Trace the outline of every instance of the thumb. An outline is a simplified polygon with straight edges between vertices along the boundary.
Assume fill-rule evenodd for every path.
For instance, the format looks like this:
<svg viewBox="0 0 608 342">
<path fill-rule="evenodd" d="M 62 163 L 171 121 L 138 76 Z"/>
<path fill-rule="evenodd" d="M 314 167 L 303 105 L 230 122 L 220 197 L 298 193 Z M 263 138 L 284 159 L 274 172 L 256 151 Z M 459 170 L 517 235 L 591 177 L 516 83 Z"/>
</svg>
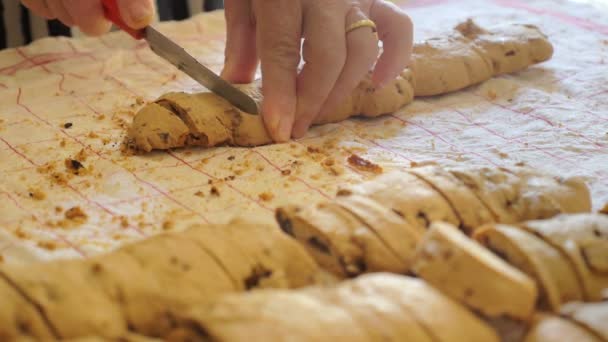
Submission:
<svg viewBox="0 0 608 342">
<path fill-rule="evenodd" d="M 253 79 L 257 68 L 258 60 L 256 45 L 256 37 L 255 26 L 252 19 L 251 4 L 249 0 L 244 1 L 240 0 L 225 0 L 225 13 L 227 29 L 227 38 L 225 52 L 225 64 L 221 76 L 228 81 L 234 83 L 250 83 Z"/>
<path fill-rule="evenodd" d="M 153 21 L 155 14 L 155 8 L 152 0 L 118 0 L 118 6 L 122 17 L 126 24 L 135 29 L 140 29 L 146 27 Z"/>
</svg>

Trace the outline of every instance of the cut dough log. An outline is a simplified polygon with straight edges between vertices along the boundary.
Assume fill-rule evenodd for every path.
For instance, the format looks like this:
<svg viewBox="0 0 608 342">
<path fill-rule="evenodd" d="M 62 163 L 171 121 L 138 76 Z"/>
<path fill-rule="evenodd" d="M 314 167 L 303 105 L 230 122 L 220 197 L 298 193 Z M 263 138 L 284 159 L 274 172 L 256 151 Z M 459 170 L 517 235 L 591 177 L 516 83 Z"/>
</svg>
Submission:
<svg viewBox="0 0 608 342">
<path fill-rule="evenodd" d="M 310 285 L 315 282 L 318 270 L 318 266 L 309 254 L 296 242 L 276 227 L 260 225 L 237 224 L 235 221 L 222 226 L 202 226 L 206 230 L 215 230 L 219 237 L 231 242 L 238 249 L 254 262 L 253 273 L 244 279 L 247 290 L 259 288 L 297 288 Z"/>
<path fill-rule="evenodd" d="M 573 265 L 584 289 L 584 299 L 588 301 L 599 301 L 608 297 L 608 216 L 600 214 L 576 214 L 572 215 L 561 215 L 549 220 L 541 220 L 525 222 L 522 226 L 527 230 L 541 237 L 548 243 L 562 251 Z"/>
<path fill-rule="evenodd" d="M 556 249 L 547 244 L 541 239 L 517 227 L 505 225 L 491 225 L 481 228 L 475 233 L 474 238 L 502 258 L 523 272 L 534 278 L 540 288 L 540 307 L 555 312 L 564 304 L 570 301 L 582 300 L 583 296 L 576 273 L 566 258 Z"/>
<path fill-rule="evenodd" d="M 562 316 L 567 317 L 573 321 L 585 327 L 605 341 L 608 341 L 608 302 L 602 302 L 600 303 L 570 303 L 564 306 L 561 311 Z"/>
<path fill-rule="evenodd" d="M 496 218 L 496 222 L 510 224 L 524 221 L 549 218 L 561 213 L 570 213 L 589 212 L 591 208 L 591 202 L 589 190 L 582 180 L 575 178 L 562 178 L 536 172 L 526 168 L 505 169 L 501 168 L 459 168 L 449 169 L 454 176 L 464 182 L 490 210 Z"/>
<path fill-rule="evenodd" d="M 85 263 L 77 261 L 62 261 L 58 262 L 10 267 L 0 270 L 4 278 L 8 279 L 27 297 L 44 312 L 44 317 L 60 338 L 71 338 L 90 335 L 96 335 L 112 337 L 122 334 L 127 328 L 127 321 L 123 318 L 121 309 L 118 303 L 113 301 L 100 284 L 90 282 L 88 278 L 89 270 Z M 92 308 L 87 314 L 83 314 L 82 308 Z M 0 322 L 0 326 L 15 324 L 12 322 Z"/>
<path fill-rule="evenodd" d="M 552 46 L 538 28 L 531 25 L 509 24 L 487 29 L 480 28 L 470 20 L 457 26 L 455 30 L 441 37 L 432 38 L 414 45 L 411 68 L 404 71 L 390 84 L 380 89 L 374 88 L 369 77 L 364 79 L 345 102 L 330 115 L 316 119 L 315 124 L 338 122 L 353 116 L 374 117 L 393 112 L 412 102 L 415 96 L 437 95 L 459 90 L 484 81 L 498 74 L 514 72 L 551 58 L 553 51 Z M 219 97 L 210 93 L 197 94 L 171 93 L 144 107 L 136 116 L 128 134 L 128 142 L 136 149 L 147 152 L 157 148 L 161 150 L 184 146 L 201 146 L 208 147 L 224 144 L 243 146 L 264 145 L 272 142 L 262 121 L 262 117 L 241 112 Z M 258 102 L 262 100 L 259 90 L 259 84 L 240 86 L 254 95 Z"/>
<path fill-rule="evenodd" d="M 316 295 L 325 302 L 344 308 L 354 318 L 355 322 L 364 328 L 371 341 L 426 341 L 431 342 L 432 340 L 423 327 L 400 302 L 404 299 L 397 297 L 366 285 L 364 281 L 351 281 L 338 286 L 332 291 L 318 289 Z"/>
<path fill-rule="evenodd" d="M 449 202 L 461 223 L 459 228 L 468 234 L 472 233 L 474 229 L 485 224 L 494 222 L 494 218 L 488 209 L 478 198 L 466 184 L 441 167 L 437 166 L 425 166 L 413 168 L 409 171 L 427 182 Z"/>
<path fill-rule="evenodd" d="M 539 63 L 548 59 L 553 55 L 553 48 L 545 35 L 535 25 L 517 24 L 501 24 L 488 29 L 481 28 L 469 19 L 454 28 L 465 37 L 475 42 L 477 52 L 485 57 L 486 61 L 490 61 L 494 75 L 511 73 L 523 70 L 532 64 Z"/>
<path fill-rule="evenodd" d="M 569 212 L 585 209 L 589 193 L 585 185 L 569 180 L 559 182 L 549 175 L 540 175 L 527 170 L 507 171 L 501 169 L 475 168 L 443 169 L 438 166 L 414 167 L 405 171 L 392 171 L 365 182 L 338 191 L 335 199 L 315 206 L 301 206 L 278 208 L 276 217 L 282 229 L 302 243 L 322 267 L 339 276 L 353 276 L 366 272 L 381 271 L 403 273 L 409 268 L 413 251 L 412 246 L 433 222 L 447 222 L 471 234 L 481 223 L 493 221 L 495 217 L 509 222 L 527 218 L 548 215 L 558 208 L 557 212 Z M 589 250 L 597 261 L 601 259 L 602 249 L 596 242 Z M 564 299 L 580 300 L 581 298 L 566 291 Z M 555 301 L 552 296 L 552 304 L 561 303 L 562 299 Z M 539 200 L 544 198 L 553 198 L 549 201 Z M 604 263 L 595 262 L 603 267 Z M 581 198 L 579 203 L 574 198 Z"/>
<path fill-rule="evenodd" d="M 6 281 L 4 277 L 0 276 L 0 323 L 0 341 L 10 341 L 30 338 L 36 338 L 46 340 L 52 340 L 58 337 L 53 327 L 46 322 L 40 310 L 20 293 L 13 285 Z"/>
<path fill-rule="evenodd" d="M 379 293 L 389 296 L 403 307 L 422 325 L 434 341 L 450 342 L 473 341 L 485 341 L 490 342 L 499 340 L 495 331 L 464 307 L 443 294 L 439 291 L 423 281 L 419 279 L 383 274 L 362 276 L 360 281 L 373 288 Z"/>
<path fill-rule="evenodd" d="M 401 217 L 391 210 L 370 199 L 360 196 L 353 195 L 351 196 L 341 196 L 336 198 L 336 203 L 354 215 L 370 229 L 397 258 L 401 263 L 401 274 L 408 270 L 417 244 L 422 236 L 420 233 Z"/>
<path fill-rule="evenodd" d="M 548 314 L 538 313 L 533 324 L 526 336 L 523 342 L 540 342 L 563 341 L 590 342 L 601 342 L 602 340 L 581 326 L 565 318 Z"/>
<path fill-rule="evenodd" d="M 447 222 L 460 227 L 460 221 L 452 208 L 439 192 L 434 189 L 427 183 L 412 174 L 405 172 L 394 171 L 382 175 L 372 180 L 338 192 L 338 197 L 347 196 L 354 194 L 372 199 L 384 206 L 391 209 L 401 216 L 421 233 L 424 233 L 431 223 L 437 221 Z"/>
<path fill-rule="evenodd" d="M 361 326 L 355 322 L 351 315 L 343 309 L 325 302 L 305 292 L 267 291 L 253 291 L 242 296 L 230 295 L 224 296 L 210 306 L 199 308 L 182 314 L 182 327 L 176 330 L 180 336 L 186 332 L 190 337 L 206 338 L 207 341 L 295 341 L 368 341 L 369 339 Z M 173 333 L 168 336 L 165 340 L 174 340 Z"/>
<path fill-rule="evenodd" d="M 496 333 L 467 310 L 418 279 L 386 274 L 372 274 L 344 282 L 336 287 L 309 289 L 287 292 L 279 290 L 264 290 L 245 294 L 224 296 L 213 303 L 210 307 L 198 308 L 183 315 L 180 331 L 189 330 L 192 335 L 207 338 L 211 341 L 262 341 L 279 340 L 302 341 L 376 341 L 381 333 L 389 341 L 411 341 L 415 342 L 438 341 L 444 342 L 459 341 L 484 342 L 498 341 Z M 379 325 L 373 325 L 371 321 L 377 321 Z M 360 323 L 368 318 L 371 322 Z M 386 307 L 381 303 L 389 303 Z"/>
<path fill-rule="evenodd" d="M 398 273 L 404 273 L 409 265 L 390 249 L 369 226 L 350 212 L 335 203 L 324 202 L 303 208 L 295 206 L 279 208 L 276 215 L 280 226 L 286 233 L 296 238 L 315 258 L 326 269 L 339 276 L 355 276 L 364 272 L 388 271 Z"/>
<path fill-rule="evenodd" d="M 502 260 L 483 247 L 467 237 L 454 226 L 443 223 L 434 223 L 419 245 L 411 270 L 427 282 L 447 295 L 488 317 L 500 317 L 504 316 L 523 321 L 530 319 L 535 307 L 537 296 L 537 289 L 534 280 Z"/>
<path fill-rule="evenodd" d="M 225 293 L 265 287 L 296 287 L 310 285 L 315 279 L 318 269 L 311 257 L 294 241 L 274 227 L 232 223 L 224 228 L 234 230 L 222 236 L 222 226 L 194 227 L 185 232 L 156 236 L 134 244 L 125 246 L 114 252 L 85 260 L 60 261 L 30 265 L 10 265 L 0 268 L 0 293 L 4 295 L 0 309 L 0 334 L 46 340 L 49 335 L 64 339 L 97 336 L 110 339 L 122 336 L 129 331 L 151 336 L 163 336 L 173 325 L 173 315 L 192 306 L 203 304 Z M 252 274 L 245 275 L 244 286 L 234 281 L 242 269 L 229 269 L 236 264 L 232 261 L 244 255 L 253 257 L 240 261 L 253 267 Z M 238 230 L 243 241 L 253 241 L 252 245 L 234 243 L 234 236 Z M 262 274 L 255 274 L 257 263 L 265 266 Z M 211 229 L 218 233 L 215 238 L 207 240 Z M 275 275 L 282 281 L 267 281 Z M 219 247 L 227 248 L 221 254 Z"/>
</svg>

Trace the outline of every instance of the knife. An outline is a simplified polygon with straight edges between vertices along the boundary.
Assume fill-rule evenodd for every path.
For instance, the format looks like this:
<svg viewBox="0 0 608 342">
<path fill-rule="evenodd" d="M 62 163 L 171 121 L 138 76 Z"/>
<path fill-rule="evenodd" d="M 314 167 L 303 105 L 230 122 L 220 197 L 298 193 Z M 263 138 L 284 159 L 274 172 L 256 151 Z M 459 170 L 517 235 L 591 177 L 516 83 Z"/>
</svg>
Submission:
<svg viewBox="0 0 608 342">
<path fill-rule="evenodd" d="M 169 62 L 201 84 L 216 94 L 222 97 L 236 107 L 247 113 L 254 114 L 259 114 L 259 109 L 257 103 L 248 95 L 230 83 L 223 79 L 199 62 L 183 48 L 151 26 L 138 30 L 132 29 L 123 21 L 118 7 L 117 0 L 102 0 L 102 4 L 105 17 L 121 29 L 137 40 L 145 39 L 149 44 L 152 51 Z"/>
</svg>

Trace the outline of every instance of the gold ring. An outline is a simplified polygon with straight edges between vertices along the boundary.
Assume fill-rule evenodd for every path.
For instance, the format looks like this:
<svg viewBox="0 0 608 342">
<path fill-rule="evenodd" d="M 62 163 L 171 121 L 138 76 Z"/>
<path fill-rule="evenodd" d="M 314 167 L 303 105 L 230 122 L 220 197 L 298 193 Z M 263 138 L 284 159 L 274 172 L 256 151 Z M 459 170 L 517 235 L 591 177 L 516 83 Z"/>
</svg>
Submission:
<svg viewBox="0 0 608 342">
<path fill-rule="evenodd" d="M 371 20 L 367 19 L 363 19 L 355 22 L 346 28 L 346 33 L 348 33 L 359 28 L 366 27 L 367 27 L 371 28 L 374 33 L 377 32 L 376 24 Z"/>
</svg>

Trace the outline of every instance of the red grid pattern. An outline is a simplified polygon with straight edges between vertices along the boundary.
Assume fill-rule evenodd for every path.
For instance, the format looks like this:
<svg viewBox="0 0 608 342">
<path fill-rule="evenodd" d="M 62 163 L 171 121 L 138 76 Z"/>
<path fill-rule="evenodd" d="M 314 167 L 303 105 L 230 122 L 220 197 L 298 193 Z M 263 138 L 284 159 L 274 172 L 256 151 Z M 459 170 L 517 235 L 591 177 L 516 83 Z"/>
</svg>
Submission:
<svg viewBox="0 0 608 342">
<path fill-rule="evenodd" d="M 468 16 L 529 22 L 541 26 L 557 47 L 554 60 L 516 76 L 504 76 L 455 95 L 419 100 L 396 114 L 375 120 L 351 120 L 314 129 L 306 138 L 293 143 L 248 149 L 222 148 L 206 150 L 196 149 L 130 157 L 121 156 L 120 145 L 125 125 L 144 100 L 151 100 L 164 92 L 178 90 L 199 91 L 201 87 L 172 69 L 148 50 L 146 45 L 119 34 L 88 40 L 48 39 L 23 48 L 0 52 L 0 73 L 0 157 L 0 173 L 6 180 L 0 185 L 1 213 L 0 226 L 7 233 L 28 232 L 27 236 L 0 242 L 0 254 L 10 257 L 11 251 L 27 245 L 49 258 L 66 255 L 86 256 L 159 231 L 198 222 L 221 222 L 244 212 L 271 219 L 274 206 L 290 202 L 304 203 L 330 197 L 340 185 L 372 176 L 348 166 L 345 158 L 356 152 L 388 168 L 407 167 L 413 162 L 435 161 L 450 165 L 464 162 L 479 165 L 507 165 L 522 161 L 534 167 L 570 176 L 583 175 L 590 181 L 596 208 L 608 200 L 608 103 L 602 100 L 608 91 L 606 82 L 597 82 L 597 74 L 608 76 L 608 69 L 602 57 L 607 53 L 608 15 L 582 5 L 544 1 L 522 2 L 518 0 L 470 1 L 421 0 L 402 3 L 418 25 L 418 37 L 429 35 L 436 22 L 442 28 Z M 213 14 L 162 27 L 213 69 L 221 68 L 224 34 L 221 15 Z M 82 149 L 90 156 L 83 164 L 93 166 L 93 175 L 69 178 L 66 184 L 54 184 L 49 174 L 37 170 L 48 161 L 55 161 L 59 170 L 64 159 L 75 155 Z M 63 212 L 53 213 L 54 206 L 64 209 L 77 205 L 87 212 L 90 220 L 81 226 L 62 229 L 48 223 L 61 218 Z M 43 189 L 48 198 L 38 201 L 28 197 L 29 188 Z M 331 158 L 344 171 L 335 176 L 323 162 Z M 503 93 L 504 83 L 518 88 L 511 103 Z M 55 250 L 35 244 L 49 238 L 62 247 Z M 591 42 L 581 47 L 573 46 L 578 38 Z M 531 101 L 533 96 L 544 96 L 548 101 Z M 485 96 L 490 89 L 498 95 L 495 99 Z M 74 127 L 64 128 L 64 122 L 72 122 Z M 587 56 L 601 56 L 593 61 Z"/>
</svg>

